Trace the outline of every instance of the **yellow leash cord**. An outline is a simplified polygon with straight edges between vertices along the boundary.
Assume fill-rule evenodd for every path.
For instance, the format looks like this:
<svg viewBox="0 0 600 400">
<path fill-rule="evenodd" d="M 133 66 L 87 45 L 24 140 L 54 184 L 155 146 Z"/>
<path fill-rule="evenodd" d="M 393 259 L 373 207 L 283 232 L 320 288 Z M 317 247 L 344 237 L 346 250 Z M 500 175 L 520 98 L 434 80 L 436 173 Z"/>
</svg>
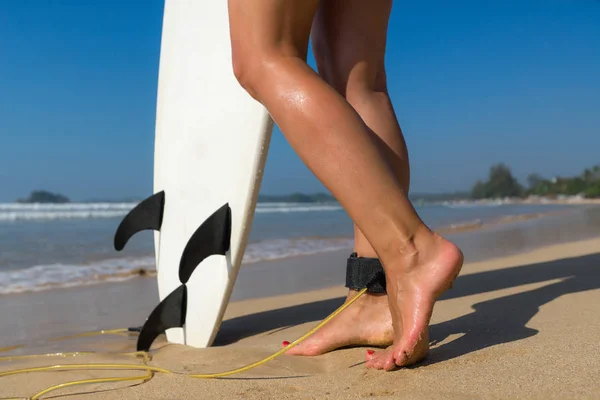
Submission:
<svg viewBox="0 0 600 400">
<path fill-rule="evenodd" d="M 243 367 L 223 372 L 203 374 L 185 374 L 147 365 L 149 358 L 148 354 L 144 352 L 118 353 L 109 353 L 113 355 L 121 355 L 143 357 L 143 365 L 137 364 L 125 364 L 111 363 L 105 364 L 97 363 L 55 365 L 12 370 L 0 373 L 0 377 L 32 372 L 54 371 L 115 369 L 120 370 L 143 370 L 148 374 L 141 376 L 88 379 L 63 383 L 49 387 L 31 397 L 15 398 L 0 398 L 0 400 L 21 400 L 25 399 L 34 400 L 40 399 L 44 395 L 50 392 L 72 386 L 88 384 L 140 380 L 144 383 L 150 380 L 154 373 L 160 373 L 173 374 L 195 378 L 207 379 L 220 378 L 244 372 L 259 366 L 277 357 L 303 341 L 313 334 L 348 307 L 367 291 L 365 287 L 351 299 L 338 308 L 315 327 L 288 345 L 268 357 Z M 53 339 L 52 341 L 64 340 L 79 337 L 109 334 L 122 334 L 129 331 L 126 327 L 122 329 L 105 330 L 94 332 L 90 332 Z M 98 354 L 97 352 L 74 352 L 72 353 L 63 353 L 9 357 L 0 357 L 0 361 L 49 356 L 72 356 Z M 19 345 L 0 349 L 0 352 L 13 350 L 24 346 Z"/>
</svg>

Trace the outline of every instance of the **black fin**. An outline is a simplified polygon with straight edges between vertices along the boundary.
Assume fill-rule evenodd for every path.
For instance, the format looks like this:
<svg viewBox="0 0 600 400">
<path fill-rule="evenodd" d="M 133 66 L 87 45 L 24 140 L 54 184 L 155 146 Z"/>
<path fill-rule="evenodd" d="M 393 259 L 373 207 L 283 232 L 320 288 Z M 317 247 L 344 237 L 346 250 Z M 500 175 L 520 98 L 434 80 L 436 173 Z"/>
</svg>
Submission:
<svg viewBox="0 0 600 400">
<path fill-rule="evenodd" d="M 225 255 L 230 247 L 231 223 L 231 210 L 228 204 L 225 204 L 204 221 L 200 227 L 193 234 L 188 241 L 180 259 L 179 274 L 180 281 L 184 284 L 188 281 L 196 267 L 206 258 L 212 255 L 218 254 Z"/>
<path fill-rule="evenodd" d="M 125 216 L 121 222 L 114 236 L 114 247 L 117 251 L 121 251 L 125 246 L 128 240 L 137 232 L 148 229 L 160 230 L 163 216 L 165 192 L 161 191 L 142 201 Z"/>
<path fill-rule="evenodd" d="M 187 308 L 187 289 L 185 285 L 181 285 L 162 301 L 152 312 L 142 328 L 137 341 L 137 351 L 148 351 L 156 338 L 170 328 L 179 327 L 183 327 L 185 320 Z"/>
</svg>

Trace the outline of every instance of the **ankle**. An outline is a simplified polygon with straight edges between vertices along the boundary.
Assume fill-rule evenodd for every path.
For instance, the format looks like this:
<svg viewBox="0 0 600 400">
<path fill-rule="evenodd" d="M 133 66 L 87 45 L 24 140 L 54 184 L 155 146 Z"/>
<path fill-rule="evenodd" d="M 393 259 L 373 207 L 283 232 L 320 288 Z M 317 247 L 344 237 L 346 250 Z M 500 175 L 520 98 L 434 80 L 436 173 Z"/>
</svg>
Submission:
<svg viewBox="0 0 600 400">
<path fill-rule="evenodd" d="M 422 258 L 422 255 L 430 253 L 436 245 L 436 241 L 437 235 L 427 226 L 423 224 L 416 229 L 412 235 L 407 236 L 405 235 L 399 236 L 388 246 L 385 255 L 381 255 L 384 265 L 388 264 L 392 265 L 398 263 L 401 259 L 403 264 L 411 264 L 411 260 L 417 260 Z"/>
<path fill-rule="evenodd" d="M 427 226 L 423 224 L 423 227 L 414 235 L 413 242 L 417 250 L 417 254 L 425 254 L 431 252 L 438 244 L 440 238 L 442 238 L 438 235 Z"/>
</svg>

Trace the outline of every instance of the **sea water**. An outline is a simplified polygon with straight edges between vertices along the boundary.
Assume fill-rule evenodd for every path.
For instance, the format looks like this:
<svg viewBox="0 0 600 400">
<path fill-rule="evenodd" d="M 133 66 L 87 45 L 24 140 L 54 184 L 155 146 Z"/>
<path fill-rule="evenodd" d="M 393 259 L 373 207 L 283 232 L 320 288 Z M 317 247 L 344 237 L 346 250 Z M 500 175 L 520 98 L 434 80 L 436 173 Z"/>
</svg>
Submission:
<svg viewBox="0 0 600 400">
<path fill-rule="evenodd" d="M 151 271 L 155 269 L 153 236 L 151 232 L 141 232 L 132 238 L 124 251 L 117 253 L 112 247 L 114 233 L 122 217 L 137 204 L 131 203 L 6 204 L 0 204 L 0 294 L 45 290 L 50 288 L 74 286 L 127 279 L 137 275 L 141 271 Z M 352 248 L 353 222 L 338 204 L 289 203 L 258 203 L 243 263 L 249 264 Z M 586 206 L 562 205 L 538 205 L 493 203 L 485 204 L 466 203 L 462 204 L 421 205 L 417 210 L 425 222 L 433 228 L 456 228 L 489 224 L 508 216 L 552 213 L 558 211 L 582 209 Z"/>
</svg>

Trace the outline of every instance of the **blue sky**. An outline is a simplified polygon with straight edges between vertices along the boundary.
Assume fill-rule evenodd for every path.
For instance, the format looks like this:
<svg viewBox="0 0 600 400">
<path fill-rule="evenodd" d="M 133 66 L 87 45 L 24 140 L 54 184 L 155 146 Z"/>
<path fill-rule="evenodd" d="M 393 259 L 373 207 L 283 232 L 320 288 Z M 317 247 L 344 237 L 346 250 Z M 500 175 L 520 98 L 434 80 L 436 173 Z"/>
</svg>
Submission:
<svg viewBox="0 0 600 400">
<path fill-rule="evenodd" d="M 522 182 L 530 171 L 548 176 L 577 174 L 586 167 L 600 162 L 600 0 L 440 1 L 417 2 L 395 1 L 390 24 L 387 59 L 390 93 L 410 149 L 414 192 L 435 192 L 467 189 L 478 179 L 485 177 L 491 164 L 502 161 L 510 165 Z M 0 201 L 11 201 L 39 187 L 62 193 L 76 200 L 149 195 L 152 189 L 153 138 L 163 1 L 152 0 L 140 1 L 23 0 L 4 3 L 0 15 L 0 138 Z M 324 190 L 278 132 L 274 132 L 262 188 L 263 193 L 313 192 Z"/>
</svg>

